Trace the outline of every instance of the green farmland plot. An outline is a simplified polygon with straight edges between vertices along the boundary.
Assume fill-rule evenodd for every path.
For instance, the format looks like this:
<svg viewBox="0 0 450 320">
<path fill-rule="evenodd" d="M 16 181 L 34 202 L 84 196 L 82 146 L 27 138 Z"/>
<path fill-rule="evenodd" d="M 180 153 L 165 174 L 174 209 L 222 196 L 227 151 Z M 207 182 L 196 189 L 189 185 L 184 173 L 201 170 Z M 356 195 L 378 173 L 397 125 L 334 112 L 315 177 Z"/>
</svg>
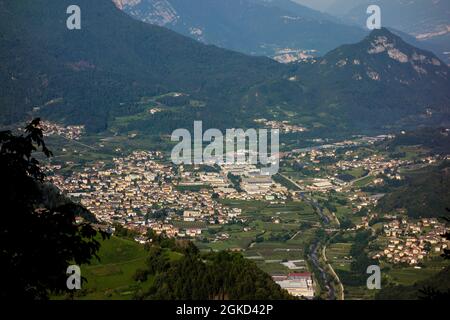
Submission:
<svg viewBox="0 0 450 320">
<path fill-rule="evenodd" d="M 336 243 L 328 246 L 326 252 L 327 259 L 328 261 L 336 271 L 341 270 L 349 271 L 350 267 L 350 264 L 352 260 L 350 257 L 350 253 L 351 243 Z"/>
<path fill-rule="evenodd" d="M 318 222 L 319 220 L 313 208 L 307 203 L 299 201 L 290 201 L 286 203 L 272 204 L 262 201 L 248 201 L 224 200 L 223 203 L 232 207 L 241 208 L 243 212 L 242 216 L 254 220 L 266 218 L 276 217 L 286 221 L 287 222 Z"/>
<path fill-rule="evenodd" d="M 401 267 L 390 265 L 389 264 L 389 268 L 386 268 L 386 273 L 387 279 L 391 282 L 402 285 L 412 285 L 416 283 L 427 279 L 431 277 L 436 274 L 444 268 L 450 265 L 450 261 L 446 260 L 439 256 L 435 255 L 424 260 L 420 268 L 416 267 Z"/>
</svg>

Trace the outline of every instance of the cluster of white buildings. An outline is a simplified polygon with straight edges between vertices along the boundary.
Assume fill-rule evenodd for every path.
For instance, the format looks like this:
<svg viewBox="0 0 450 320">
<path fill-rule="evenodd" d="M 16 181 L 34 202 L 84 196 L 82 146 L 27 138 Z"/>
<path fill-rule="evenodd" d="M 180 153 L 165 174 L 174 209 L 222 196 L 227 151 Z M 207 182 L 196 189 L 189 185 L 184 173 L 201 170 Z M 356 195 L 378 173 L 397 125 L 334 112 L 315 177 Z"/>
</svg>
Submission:
<svg viewBox="0 0 450 320">
<path fill-rule="evenodd" d="M 309 61 L 313 62 L 317 61 L 314 58 L 316 54 L 316 50 L 308 50 L 288 48 L 278 49 L 273 59 L 281 63 L 290 63 L 300 61 Z"/>
<path fill-rule="evenodd" d="M 290 295 L 297 297 L 301 297 L 311 299 L 314 297 L 314 288 L 311 273 L 307 272 L 302 273 L 291 273 L 287 275 L 273 275 L 272 278 L 281 288 L 287 290 Z"/>
<path fill-rule="evenodd" d="M 81 125 L 63 126 L 58 124 L 47 121 L 41 121 L 41 127 L 44 132 L 44 136 L 58 135 L 70 140 L 79 140 L 85 131 L 85 126 Z"/>
<path fill-rule="evenodd" d="M 448 231 L 443 223 L 439 223 L 437 219 L 422 219 L 417 222 L 410 222 L 405 218 L 398 220 L 394 220 L 383 226 L 384 235 L 390 238 L 386 247 L 372 258 L 379 259 L 383 258 L 392 263 L 405 263 L 411 265 L 417 264 L 433 251 L 439 253 L 448 247 L 448 241 L 442 235 Z"/>
<path fill-rule="evenodd" d="M 289 190 L 273 181 L 271 176 L 261 174 L 259 169 L 252 165 L 224 165 L 217 171 L 202 170 L 198 167 L 188 170 L 183 166 L 176 168 L 170 164 L 165 164 L 161 161 L 163 157 L 160 152 L 137 151 L 125 157 L 114 158 L 112 165 L 99 161 L 67 176 L 59 175 L 60 165 L 48 166 L 49 180 L 73 199 L 77 200 L 89 210 L 101 221 L 111 225 L 117 223 L 144 234 L 149 227 L 158 234 L 163 232 L 171 237 L 199 237 L 208 224 L 225 224 L 239 221 L 242 211 L 238 208 L 231 208 L 220 203 L 217 198 L 224 198 L 248 200 L 253 199 L 276 201 L 285 201 Z M 238 192 L 228 176 L 230 173 L 239 177 L 241 190 Z M 165 209 L 164 216 L 155 219 L 151 214 Z"/>
<path fill-rule="evenodd" d="M 183 235 L 192 236 L 201 234 L 201 228 L 188 226 L 181 229 L 174 226 L 175 221 L 213 223 L 227 223 L 232 221 L 240 215 L 240 210 L 227 207 L 212 198 L 213 190 L 205 188 L 199 191 L 177 190 L 179 176 L 170 165 L 166 165 L 159 162 L 161 154 L 157 152 L 146 152 L 140 151 L 123 158 L 115 158 L 112 165 L 107 165 L 103 162 L 98 162 L 91 166 L 87 166 L 80 172 L 75 172 L 69 176 L 65 177 L 56 173 L 61 166 L 55 166 L 50 169 L 56 172 L 48 178 L 58 187 L 72 198 L 77 199 L 101 221 L 111 224 L 118 223 L 130 228 L 145 232 L 147 228 L 152 228 L 158 233 L 164 232 L 170 236 Z M 168 210 L 167 217 L 161 221 L 149 219 L 147 215 L 162 209 Z"/>
<path fill-rule="evenodd" d="M 248 164 L 235 164 L 229 165 L 225 164 L 220 167 L 220 172 L 205 172 L 194 174 L 191 172 L 183 172 L 183 180 L 180 184 L 187 186 L 204 185 L 209 185 L 220 198 L 243 200 L 262 200 L 273 201 L 278 200 L 282 201 L 286 200 L 289 193 L 285 187 L 273 181 L 272 176 L 261 174 L 261 170 L 254 165 Z M 238 178 L 241 192 L 238 192 L 237 188 L 229 178 L 230 174 Z"/>
<path fill-rule="evenodd" d="M 262 124 L 267 127 L 273 129 L 278 129 L 280 132 L 285 133 L 295 133 L 304 132 L 308 130 L 304 127 L 299 126 L 290 124 L 289 121 L 280 121 L 268 120 L 263 118 L 261 119 L 255 119 L 254 122 L 260 124 Z"/>
</svg>

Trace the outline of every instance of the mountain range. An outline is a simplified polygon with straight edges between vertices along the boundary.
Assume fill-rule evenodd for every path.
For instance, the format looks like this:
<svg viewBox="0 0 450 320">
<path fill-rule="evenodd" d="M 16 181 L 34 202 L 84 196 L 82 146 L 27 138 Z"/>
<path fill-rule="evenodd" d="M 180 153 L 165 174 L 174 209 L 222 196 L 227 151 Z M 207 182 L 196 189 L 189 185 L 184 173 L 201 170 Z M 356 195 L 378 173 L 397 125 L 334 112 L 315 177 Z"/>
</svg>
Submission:
<svg viewBox="0 0 450 320">
<path fill-rule="evenodd" d="M 254 57 L 204 44 L 161 27 L 134 20 L 115 7 L 111 0 L 62 0 L 57 2 L 50 0 L 37 1 L 28 0 L 10 1 L 0 0 L 0 79 L 2 86 L 0 101 L 0 118 L 3 123 L 12 123 L 28 116 L 39 116 L 68 124 L 85 124 L 89 131 L 109 130 L 120 120 L 122 131 L 138 130 L 146 132 L 165 133 L 179 127 L 190 128 L 194 120 L 204 120 L 204 126 L 222 128 L 255 126 L 254 119 L 261 117 L 304 125 L 312 132 L 329 133 L 340 131 L 361 132 L 368 130 L 379 130 L 385 126 L 448 122 L 450 103 L 450 81 L 449 68 L 432 53 L 413 47 L 386 29 L 376 30 L 357 44 L 340 46 L 322 58 L 303 63 L 285 65 L 264 57 Z M 68 30 L 66 26 L 66 8 L 75 3 L 82 9 L 82 30 Z M 157 106 L 158 112 L 148 112 Z"/>
<path fill-rule="evenodd" d="M 424 39 L 435 36 L 441 33 L 449 33 L 450 17 L 450 2 L 443 0 L 412 0 L 408 1 L 400 0 L 376 0 L 366 1 L 362 0 L 360 4 L 349 11 L 347 16 L 357 22 L 365 24 L 366 18 L 363 13 L 365 12 L 369 4 L 375 4 L 381 7 L 382 21 L 383 25 L 400 30 Z"/>
<path fill-rule="evenodd" d="M 450 63 L 450 28 L 450 2 L 446 0 L 412 0 L 408 1 L 400 0 L 363 0 L 356 6 L 343 15 L 346 21 L 353 22 L 360 26 L 365 26 L 367 17 L 365 13 L 369 4 L 375 4 L 380 6 L 381 12 L 382 25 L 411 35 L 421 42 L 422 47 L 431 49 L 435 52 L 448 63 Z"/>
<path fill-rule="evenodd" d="M 291 0 L 306 6 L 326 13 L 350 24 L 364 28 L 366 25 L 367 16 L 366 11 L 369 5 L 375 4 L 380 6 L 382 25 L 392 30 L 415 38 L 414 45 L 424 49 L 432 51 L 448 64 L 450 64 L 450 2 L 445 0 L 335 0 Z"/>
<path fill-rule="evenodd" d="M 119 10 L 109 0 L 97 0 L 59 1 L 45 0 L 38 3 L 28 0 L 14 1 L 0 1 L 1 55 L 0 72 L 3 91 L 1 95 L 1 118 L 9 122 L 17 120 L 37 107 L 40 115 L 69 123 L 85 123 L 90 130 L 98 131 L 106 129 L 108 120 L 116 116 L 135 114 L 143 108 L 139 102 L 144 98 L 175 91 L 189 93 L 192 99 L 207 103 L 208 108 L 199 109 L 206 118 L 211 110 L 220 109 L 224 114 L 235 105 L 233 100 L 237 93 L 252 85 L 281 75 L 285 71 L 277 63 L 267 58 L 257 58 L 205 45 L 164 28 L 135 21 Z M 78 4 L 82 13 L 82 30 L 68 30 L 66 26 L 66 8 L 72 4 Z"/>
<path fill-rule="evenodd" d="M 283 58 L 288 62 L 299 57 L 299 53 L 322 55 L 341 44 L 350 43 L 360 40 L 368 33 L 361 28 L 346 25 L 329 15 L 313 10 L 289 0 L 167 0 L 113 0 L 119 8 L 138 20 L 165 27 L 205 43 L 249 54 Z"/>
<path fill-rule="evenodd" d="M 373 31 L 370 36 L 356 44 L 342 46 L 328 53 L 314 65 L 302 65 L 299 69 L 299 78 L 311 79 L 309 86 L 318 90 L 315 94 L 319 98 L 315 105 L 323 107 L 318 110 L 332 115 L 337 108 L 353 122 L 355 126 L 366 127 L 371 123 L 381 125 L 396 122 L 423 124 L 427 122 L 444 121 L 448 118 L 450 78 L 449 69 L 444 63 L 431 53 L 409 45 L 398 36 L 385 29 Z"/>
</svg>

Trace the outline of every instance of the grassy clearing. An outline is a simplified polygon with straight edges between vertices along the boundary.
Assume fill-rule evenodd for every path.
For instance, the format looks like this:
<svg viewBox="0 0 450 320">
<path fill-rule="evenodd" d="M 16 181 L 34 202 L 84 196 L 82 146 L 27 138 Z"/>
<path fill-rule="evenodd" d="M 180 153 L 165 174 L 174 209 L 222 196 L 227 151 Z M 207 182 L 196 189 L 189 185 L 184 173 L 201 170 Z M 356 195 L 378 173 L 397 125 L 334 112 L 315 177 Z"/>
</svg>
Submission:
<svg viewBox="0 0 450 320">
<path fill-rule="evenodd" d="M 81 270 L 82 276 L 86 278 L 87 282 L 83 283 L 82 291 L 76 295 L 75 299 L 92 300 L 102 300 L 106 299 L 117 300 L 127 300 L 133 298 L 133 294 L 137 288 L 149 286 L 152 280 L 151 278 L 143 285 L 137 283 L 133 280 L 133 276 L 138 268 L 144 268 L 147 254 L 143 246 L 133 241 L 115 237 L 114 236 L 107 240 L 101 241 L 102 246 L 99 252 L 100 261 L 94 258 L 90 265 L 82 265 Z M 57 299 L 62 297 L 56 297 Z"/>
</svg>

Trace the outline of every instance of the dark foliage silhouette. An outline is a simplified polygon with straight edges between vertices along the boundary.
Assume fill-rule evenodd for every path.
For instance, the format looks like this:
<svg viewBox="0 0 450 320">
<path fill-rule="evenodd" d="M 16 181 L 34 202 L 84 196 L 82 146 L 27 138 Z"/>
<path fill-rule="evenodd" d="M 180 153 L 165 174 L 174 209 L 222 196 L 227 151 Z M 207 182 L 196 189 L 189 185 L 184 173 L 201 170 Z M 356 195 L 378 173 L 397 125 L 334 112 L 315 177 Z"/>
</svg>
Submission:
<svg viewBox="0 0 450 320">
<path fill-rule="evenodd" d="M 25 134 L 15 135 L 9 131 L 0 132 L 0 202 L 2 207 L 0 230 L 0 263 L 3 277 L 0 292 L 0 299 L 47 299 L 51 293 L 60 293 L 67 289 L 67 267 L 72 264 L 80 265 L 89 262 L 99 249 L 100 245 L 95 238 L 98 232 L 88 223 L 74 223 L 78 215 L 85 217 L 90 215 L 87 210 L 63 197 L 54 187 L 45 182 L 45 175 L 39 167 L 39 161 L 33 156 L 39 151 L 46 157 L 52 156 L 43 139 L 43 132 L 40 126 L 40 119 L 35 119 L 25 129 Z"/>
</svg>

